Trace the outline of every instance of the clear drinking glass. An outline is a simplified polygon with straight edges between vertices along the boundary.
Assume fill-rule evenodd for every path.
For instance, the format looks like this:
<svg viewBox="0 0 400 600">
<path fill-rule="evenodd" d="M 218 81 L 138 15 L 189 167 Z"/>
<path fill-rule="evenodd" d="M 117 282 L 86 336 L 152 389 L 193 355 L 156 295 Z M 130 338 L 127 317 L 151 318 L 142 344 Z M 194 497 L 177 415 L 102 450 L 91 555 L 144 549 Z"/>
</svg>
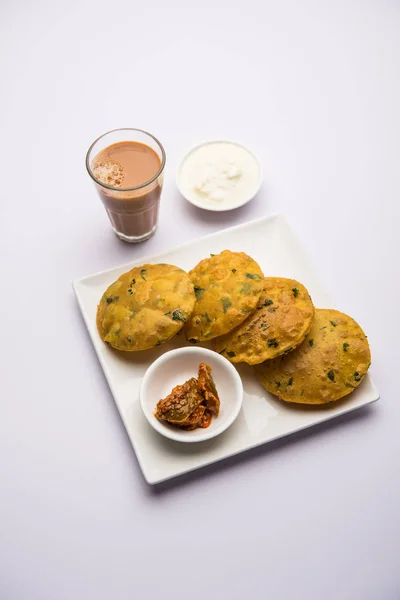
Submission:
<svg viewBox="0 0 400 600">
<path fill-rule="evenodd" d="M 110 131 L 97 138 L 90 147 L 86 156 L 86 167 L 95 184 L 96 188 L 108 214 L 113 230 L 120 239 L 133 243 L 140 242 L 146 240 L 154 234 L 157 226 L 160 196 L 161 194 L 166 156 L 163 146 L 153 135 L 140 129 L 128 128 L 123 128 Z M 108 185 L 97 179 L 92 170 L 94 161 L 101 151 L 115 143 L 128 141 L 137 142 L 144 144 L 156 152 L 160 160 L 160 168 L 152 178 L 134 187 L 125 188 Z"/>
</svg>

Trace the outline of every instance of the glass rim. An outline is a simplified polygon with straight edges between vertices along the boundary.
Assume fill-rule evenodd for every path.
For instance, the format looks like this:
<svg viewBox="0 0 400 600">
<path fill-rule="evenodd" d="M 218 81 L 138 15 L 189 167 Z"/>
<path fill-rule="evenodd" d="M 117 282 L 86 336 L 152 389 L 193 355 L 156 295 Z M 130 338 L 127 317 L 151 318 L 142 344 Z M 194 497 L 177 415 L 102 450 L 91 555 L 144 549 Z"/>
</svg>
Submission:
<svg viewBox="0 0 400 600">
<path fill-rule="evenodd" d="M 159 140 L 152 134 L 144 130 L 136 128 L 117 128 L 106 132 L 96 138 L 89 148 L 86 155 L 86 168 L 93 181 L 100 186 L 115 191 L 133 191 L 141 189 L 152 183 L 160 176 L 164 169 L 166 161 L 166 154 L 163 146 Z M 131 131 L 143 133 L 154 140 L 161 150 L 162 158 L 160 168 L 152 178 L 139 185 L 127 188 L 111 186 L 102 182 L 95 177 L 91 169 L 89 162 L 89 156 L 95 145 L 98 142 L 107 135 L 117 132 L 121 132 L 122 131 Z"/>
</svg>

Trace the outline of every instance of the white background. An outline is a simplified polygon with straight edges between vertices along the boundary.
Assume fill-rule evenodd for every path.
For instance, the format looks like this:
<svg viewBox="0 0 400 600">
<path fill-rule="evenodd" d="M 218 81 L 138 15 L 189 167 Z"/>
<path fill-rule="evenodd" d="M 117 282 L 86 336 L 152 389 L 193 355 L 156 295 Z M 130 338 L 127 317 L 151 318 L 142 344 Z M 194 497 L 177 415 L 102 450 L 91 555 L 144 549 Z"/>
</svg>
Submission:
<svg viewBox="0 0 400 600">
<path fill-rule="evenodd" d="M 400 10 L 398 1 L 201 0 L 35 2 L 2 0 L 0 10 L 1 333 L 2 353 L 0 416 L 0 600 L 70 600 L 215 599 L 396 600 L 400 598 L 399 269 Z M 70 284 L 72 279 L 167 249 L 181 242 L 275 211 L 283 212 L 306 247 L 337 307 L 355 317 L 368 333 L 373 355 L 371 374 L 381 394 L 380 402 L 355 414 L 154 490 L 145 484 L 82 321 Z M 116 240 L 84 166 L 85 151 L 96 136 L 112 128 L 126 126 L 147 128 L 165 144 L 168 159 L 159 230 L 150 241 L 133 247 Z M 197 210 L 181 200 L 174 183 L 174 171 L 185 148 L 202 140 L 227 137 L 244 142 L 260 155 L 266 179 L 260 195 L 242 210 L 218 215 Z"/>
</svg>

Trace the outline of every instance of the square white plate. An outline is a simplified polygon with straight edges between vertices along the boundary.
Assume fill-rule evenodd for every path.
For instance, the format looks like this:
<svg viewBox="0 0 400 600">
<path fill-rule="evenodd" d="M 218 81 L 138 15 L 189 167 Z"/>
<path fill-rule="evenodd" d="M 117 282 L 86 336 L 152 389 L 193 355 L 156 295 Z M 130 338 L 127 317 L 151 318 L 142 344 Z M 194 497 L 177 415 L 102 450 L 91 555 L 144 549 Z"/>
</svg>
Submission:
<svg viewBox="0 0 400 600">
<path fill-rule="evenodd" d="M 363 382 L 348 399 L 335 405 L 322 408 L 288 406 L 271 395 L 258 383 L 251 368 L 246 365 L 239 365 L 238 369 L 244 384 L 244 397 L 242 410 L 234 424 L 224 433 L 214 439 L 196 444 L 183 444 L 166 439 L 151 428 L 141 411 L 139 403 L 139 389 L 142 378 L 149 365 L 161 354 L 170 349 L 184 344 L 183 335 L 178 335 L 170 342 L 151 350 L 138 353 L 123 353 L 114 351 L 102 342 L 97 332 L 95 320 L 98 301 L 106 288 L 123 273 L 136 265 L 161 262 L 174 264 L 188 270 L 211 253 L 218 253 L 225 249 L 246 252 L 258 262 L 266 276 L 281 276 L 297 279 L 307 287 L 316 306 L 322 308 L 333 307 L 300 244 L 281 215 L 273 215 L 215 233 L 153 257 L 143 259 L 77 280 L 73 285 L 84 320 L 145 478 L 149 484 L 155 484 L 325 421 L 378 400 L 379 395 L 368 374 Z"/>
</svg>

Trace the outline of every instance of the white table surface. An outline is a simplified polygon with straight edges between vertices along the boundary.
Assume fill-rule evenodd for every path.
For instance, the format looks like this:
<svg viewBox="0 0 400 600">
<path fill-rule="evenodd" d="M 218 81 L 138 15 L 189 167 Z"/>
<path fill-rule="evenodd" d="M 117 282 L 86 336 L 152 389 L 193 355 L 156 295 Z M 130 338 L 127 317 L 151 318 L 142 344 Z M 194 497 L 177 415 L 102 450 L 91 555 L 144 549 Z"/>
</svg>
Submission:
<svg viewBox="0 0 400 600">
<path fill-rule="evenodd" d="M 400 598 L 400 521 L 399 276 L 400 18 L 398 2 L 387 0 L 362 2 L 249 0 L 245 2 L 173 0 L 143 3 L 133 0 L 66 2 L 5 0 L 0 8 L 1 290 L 2 369 L 0 415 L 0 600 L 70 600 L 215 599 L 396 600 Z M 146 486 L 82 321 L 70 284 L 71 280 L 274 211 L 283 212 L 303 242 L 339 308 L 355 317 L 368 333 L 373 355 L 372 375 L 382 401 L 357 413 L 156 489 Z M 115 239 L 84 166 L 86 147 L 102 132 L 120 126 L 138 126 L 154 132 L 165 144 L 168 160 L 159 231 L 149 242 L 133 247 Z M 264 188 L 254 202 L 232 213 L 210 214 L 185 204 L 175 188 L 174 173 L 180 156 L 189 145 L 205 139 L 226 137 L 242 141 L 258 152 L 265 170 Z"/>
</svg>

